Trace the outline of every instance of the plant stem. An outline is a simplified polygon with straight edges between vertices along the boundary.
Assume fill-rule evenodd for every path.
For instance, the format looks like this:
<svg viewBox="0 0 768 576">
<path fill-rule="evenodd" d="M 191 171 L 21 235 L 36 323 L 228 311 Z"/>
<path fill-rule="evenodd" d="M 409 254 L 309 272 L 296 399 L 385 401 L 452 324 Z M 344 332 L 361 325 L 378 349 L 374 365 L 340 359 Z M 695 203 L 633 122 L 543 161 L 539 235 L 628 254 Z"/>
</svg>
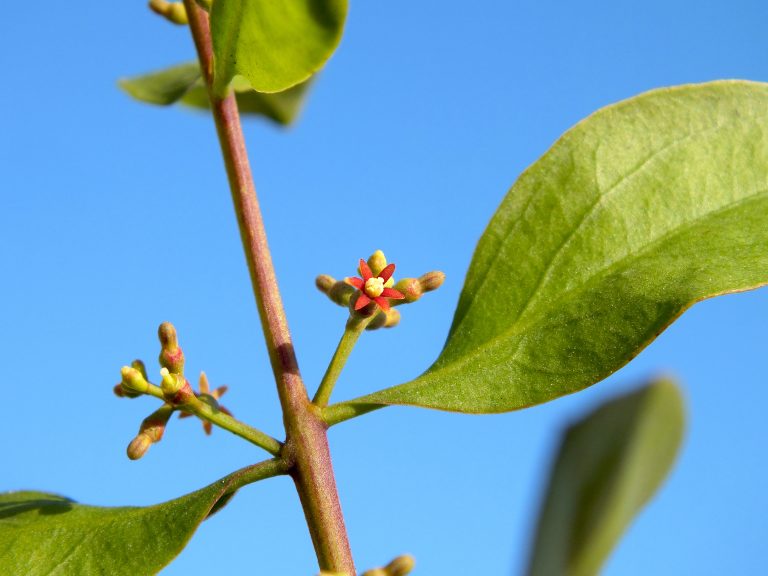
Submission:
<svg viewBox="0 0 768 576">
<path fill-rule="evenodd" d="M 353 313 L 350 317 L 345 326 L 345 330 L 323 378 L 313 399 L 313 404 L 322 407 L 327 405 L 336 382 L 355 344 L 359 337 L 375 315 L 363 319 Z"/>
<path fill-rule="evenodd" d="M 192 0 L 184 0 L 192 34 L 207 87 L 231 190 L 239 227 L 282 409 L 286 435 L 283 457 L 288 464 L 298 492 L 321 569 L 356 574 L 335 482 L 327 439 L 327 429 L 316 408 L 310 402 L 300 374 L 278 287 L 250 169 L 236 101 L 232 93 L 222 99 L 215 96 L 212 90 L 213 54 L 208 15 Z"/>
<path fill-rule="evenodd" d="M 350 403 L 344 402 L 325 407 L 322 412 L 322 418 L 326 425 L 330 427 L 342 422 L 388 406 L 384 404 Z"/>
<path fill-rule="evenodd" d="M 283 447 L 282 443 L 263 432 L 246 424 L 223 412 L 215 409 L 211 406 L 198 398 L 194 399 L 184 404 L 179 408 L 197 416 L 202 419 L 207 421 L 245 439 L 250 442 L 262 448 L 274 456 L 280 456 Z"/>
<path fill-rule="evenodd" d="M 255 482 L 261 480 L 288 473 L 288 466 L 284 460 L 280 458 L 273 458 L 238 470 L 219 481 L 226 481 L 231 479 L 233 482 L 227 491 L 227 493 L 235 492 L 244 486 Z"/>
</svg>

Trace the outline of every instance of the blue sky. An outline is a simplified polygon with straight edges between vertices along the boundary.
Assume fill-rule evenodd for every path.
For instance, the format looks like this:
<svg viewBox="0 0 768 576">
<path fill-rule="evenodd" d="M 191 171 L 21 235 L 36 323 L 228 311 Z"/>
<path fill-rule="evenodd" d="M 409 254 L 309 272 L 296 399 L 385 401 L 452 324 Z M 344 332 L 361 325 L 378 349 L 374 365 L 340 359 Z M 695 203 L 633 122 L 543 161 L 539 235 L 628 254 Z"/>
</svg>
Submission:
<svg viewBox="0 0 768 576">
<path fill-rule="evenodd" d="M 222 430 L 207 439 L 194 421 L 172 422 L 163 441 L 138 463 L 127 460 L 123 450 L 155 403 L 149 400 L 120 401 L 111 394 L 121 366 L 140 356 L 155 370 L 157 324 L 168 319 L 178 327 L 191 373 L 205 369 L 213 385 L 229 384 L 225 404 L 240 418 L 280 436 L 281 421 L 211 120 L 203 114 L 140 105 L 118 91 L 115 79 L 187 60 L 194 56 L 187 30 L 165 24 L 138 2 L 84 3 L 10 3 L 0 24 L 0 62 L 2 69 L 0 152 L 0 345 L 6 406 L 0 428 L 2 454 L 0 489 L 37 489 L 62 493 L 79 501 L 103 505 L 156 503 L 186 493 L 262 456 Z M 352 2 L 343 44 L 317 81 L 298 124 L 287 132 L 253 119 L 244 125 L 270 241 L 303 376 L 311 388 L 319 381 L 343 327 L 344 314 L 314 290 L 315 274 L 351 275 L 358 259 L 381 247 L 407 276 L 441 268 L 449 279 L 440 291 L 405 309 L 397 329 L 364 335 L 340 381 L 334 398 L 346 398 L 412 378 L 432 363 L 444 340 L 475 243 L 510 184 L 570 126 L 602 106 L 658 86 L 725 78 L 768 79 L 768 5 L 760 1 L 496 2 Z M 393 407 L 339 426 L 330 432 L 337 479 L 358 568 L 380 565 L 402 552 L 415 554 L 421 574 L 519 574 L 524 563 L 553 448 L 563 427 L 595 404 L 660 372 L 676 374 L 686 393 L 690 422 L 680 462 L 655 500 L 643 511 L 605 567 L 608 575 L 757 573 L 768 561 L 766 434 L 768 293 L 765 288 L 696 305 L 626 368 L 587 391 L 526 411 L 481 417 Z M 316 564 L 292 483 L 277 478 L 246 488 L 225 510 L 203 525 L 189 547 L 164 574 L 314 574 Z"/>
</svg>

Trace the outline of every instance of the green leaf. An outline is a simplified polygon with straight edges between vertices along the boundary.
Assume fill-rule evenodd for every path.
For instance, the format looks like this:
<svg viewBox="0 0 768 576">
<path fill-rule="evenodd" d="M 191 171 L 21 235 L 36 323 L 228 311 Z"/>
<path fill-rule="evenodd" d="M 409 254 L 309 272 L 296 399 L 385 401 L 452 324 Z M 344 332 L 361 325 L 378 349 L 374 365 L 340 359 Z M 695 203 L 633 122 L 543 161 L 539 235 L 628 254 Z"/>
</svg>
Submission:
<svg viewBox="0 0 768 576">
<path fill-rule="evenodd" d="M 542 509 L 528 574 L 532 576 L 564 575 L 571 576 L 590 576 L 596 574 L 626 528 L 659 487 L 671 468 L 682 440 L 685 421 L 682 398 L 673 382 L 661 380 L 632 393 L 606 403 L 567 430 L 562 441 L 550 479 L 545 502 Z"/>
<path fill-rule="evenodd" d="M 0 564 L 3 574 L 23 574 L 27 576 L 62 574 L 101 574 L 133 576 L 155 574 L 179 554 L 203 520 L 222 506 L 238 488 L 247 483 L 285 472 L 282 465 L 275 459 L 236 472 L 198 491 L 168 502 L 148 507 L 130 507 L 108 508 L 83 505 L 58 495 L 38 492 L 13 492 L 0 494 Z"/>
<path fill-rule="evenodd" d="M 243 78 L 237 77 L 231 84 L 235 92 L 239 110 L 241 114 L 258 115 L 266 117 L 282 125 L 290 125 L 297 117 L 303 104 L 306 94 L 311 83 L 311 79 L 290 88 L 282 92 L 266 94 L 254 91 Z M 199 81 L 182 97 L 181 102 L 192 107 L 206 109 L 210 109 L 210 101 L 203 82 Z"/>
<path fill-rule="evenodd" d="M 180 99 L 200 80 L 201 74 L 198 62 L 189 62 L 159 71 L 136 77 L 122 79 L 117 82 L 123 90 L 136 99 L 148 103 L 162 105 L 171 105 Z"/>
<path fill-rule="evenodd" d="M 167 105 L 180 102 L 193 108 L 210 109 L 210 100 L 197 62 L 190 62 L 145 75 L 119 80 L 119 85 L 124 91 L 138 100 L 152 104 Z M 289 125 L 296 119 L 300 111 L 311 81 L 307 81 L 281 92 L 268 94 L 255 92 L 244 78 L 238 76 L 232 83 L 232 88 L 235 92 L 240 114 L 263 116 L 283 125 Z"/>
<path fill-rule="evenodd" d="M 214 2 L 211 12 L 211 31 L 215 58 L 214 79 L 215 93 L 223 95 L 233 77 L 239 74 L 245 77 L 256 91 L 269 93 L 282 91 L 303 81 L 323 66 L 340 41 L 347 10 L 347 0 L 293 0 L 289 2 L 277 2 L 270 0 L 228 0 L 224 2 Z"/>
<path fill-rule="evenodd" d="M 403 404 L 474 413 L 500 412 L 532 406 L 590 386 L 626 364 L 693 303 L 715 295 L 758 287 L 768 282 L 768 85 L 741 81 L 722 81 L 652 91 L 599 111 L 574 127 L 517 180 L 491 221 L 476 249 L 444 349 L 428 371 L 414 380 L 328 409 L 326 416 L 331 423 L 384 404 Z"/>
</svg>

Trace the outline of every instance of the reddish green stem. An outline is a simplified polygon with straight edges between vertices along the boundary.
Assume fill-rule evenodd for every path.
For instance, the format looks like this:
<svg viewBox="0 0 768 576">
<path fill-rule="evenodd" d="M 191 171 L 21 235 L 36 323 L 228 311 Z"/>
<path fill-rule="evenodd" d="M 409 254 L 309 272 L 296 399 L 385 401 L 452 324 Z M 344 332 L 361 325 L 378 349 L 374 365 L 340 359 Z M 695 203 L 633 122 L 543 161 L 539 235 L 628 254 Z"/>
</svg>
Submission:
<svg viewBox="0 0 768 576">
<path fill-rule="evenodd" d="M 213 53 L 208 15 L 192 0 L 184 0 L 192 33 L 207 86 L 230 185 L 239 227 L 282 408 L 287 440 L 282 455 L 295 482 L 321 569 L 356 574 L 337 492 L 327 439 L 327 429 L 317 409 L 311 405 L 299 371 L 277 283 L 250 168 L 235 97 L 231 94 L 221 100 L 212 93 Z"/>
</svg>

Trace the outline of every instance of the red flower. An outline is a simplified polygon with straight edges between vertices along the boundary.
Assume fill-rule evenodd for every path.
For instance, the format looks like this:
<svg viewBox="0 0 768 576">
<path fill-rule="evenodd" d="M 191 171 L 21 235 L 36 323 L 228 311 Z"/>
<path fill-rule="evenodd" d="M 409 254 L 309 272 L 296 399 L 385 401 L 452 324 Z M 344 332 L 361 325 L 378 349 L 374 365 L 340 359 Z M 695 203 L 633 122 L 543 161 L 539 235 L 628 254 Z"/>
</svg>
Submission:
<svg viewBox="0 0 768 576">
<path fill-rule="evenodd" d="M 391 278 L 395 268 L 395 264 L 389 264 L 380 272 L 378 276 L 373 275 L 367 263 L 362 258 L 359 265 L 359 269 L 363 278 L 354 277 L 346 278 L 346 282 L 361 291 L 361 293 L 354 306 L 354 310 L 359 310 L 373 301 L 383 310 L 387 311 L 390 307 L 388 299 L 403 299 L 406 297 L 400 292 L 390 287 L 393 283 Z"/>
</svg>

